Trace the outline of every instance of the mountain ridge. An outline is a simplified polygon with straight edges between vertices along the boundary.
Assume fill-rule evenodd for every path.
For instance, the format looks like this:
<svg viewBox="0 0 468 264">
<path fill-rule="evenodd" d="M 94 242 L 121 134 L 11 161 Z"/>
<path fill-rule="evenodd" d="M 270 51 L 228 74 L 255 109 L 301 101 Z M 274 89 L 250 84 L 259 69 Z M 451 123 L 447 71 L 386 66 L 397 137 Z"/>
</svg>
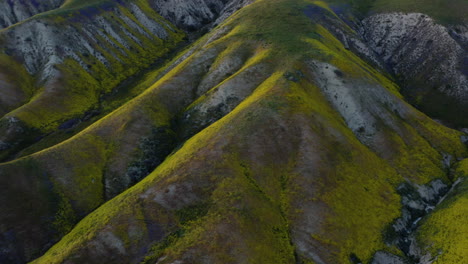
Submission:
<svg viewBox="0 0 468 264">
<path fill-rule="evenodd" d="M 467 174 L 462 170 L 455 176 L 449 172 L 460 158 L 467 157 L 467 149 L 461 140 L 464 134 L 438 124 L 402 100 L 397 83 L 385 69 L 385 65 L 354 29 L 346 12 L 338 14 L 323 1 L 273 0 L 256 2 L 241 9 L 176 57 L 173 62 L 143 77 L 156 82 L 146 90 L 101 119 L 65 141 L 22 158 L 0 164 L 2 186 L 15 181 L 15 186 L 3 192 L 1 211 L 8 212 L 0 221 L 9 225 L 2 230 L 2 260 L 14 263 L 32 260 L 50 246 L 55 245 L 34 263 L 139 263 L 236 263 L 244 261 L 255 263 L 357 263 L 362 261 L 372 263 L 383 260 L 410 258 L 398 245 L 385 242 L 382 233 L 400 216 L 404 201 L 397 189 L 406 182 L 420 186 L 441 178 L 446 187 Z M 28 209 L 18 207 L 17 198 L 25 196 Z M 13 235 L 16 242 L 13 247 L 4 245 Z M 35 230 L 28 234 L 21 230 Z"/>
</svg>

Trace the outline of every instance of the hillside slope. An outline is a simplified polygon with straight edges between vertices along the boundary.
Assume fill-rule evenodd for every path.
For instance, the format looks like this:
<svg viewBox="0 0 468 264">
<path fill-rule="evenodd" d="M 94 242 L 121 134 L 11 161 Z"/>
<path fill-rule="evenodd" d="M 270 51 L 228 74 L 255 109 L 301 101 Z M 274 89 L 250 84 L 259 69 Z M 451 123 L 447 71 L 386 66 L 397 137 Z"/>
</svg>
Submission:
<svg viewBox="0 0 468 264">
<path fill-rule="evenodd" d="M 386 13 L 371 16 L 363 20 L 362 34 L 368 41 L 369 45 L 384 61 L 403 88 L 402 92 L 408 100 L 430 116 L 449 122 L 452 126 L 462 128 L 468 126 L 468 116 L 463 114 L 463 109 L 468 109 L 468 23 L 448 27 L 438 24 L 433 18 L 421 13 Z M 465 3 L 466 8 L 460 7 L 468 12 L 468 3 Z"/>
<path fill-rule="evenodd" d="M 403 48 L 390 40 L 406 40 L 408 36 L 390 38 L 401 27 L 446 33 L 448 28 L 418 14 L 374 14 L 360 22 L 353 14 L 353 7 L 340 1 L 290 0 L 222 1 L 136 1 L 114 1 L 66 1 L 59 9 L 34 16 L 0 32 L 4 53 L 0 59 L 0 84 L 4 85 L 1 98 L 17 98 L 17 103 L 1 104 L 6 114 L 0 127 L 2 156 L 11 160 L 0 164 L 0 263 L 259 263 L 338 263 L 405 264 L 455 263 L 466 258 L 462 249 L 466 240 L 460 235 L 452 247 L 444 242 L 459 230 L 446 228 L 448 222 L 463 220 L 464 211 L 460 212 L 465 194 L 466 161 L 457 162 L 468 156 L 466 135 L 436 122 L 406 102 L 400 92 L 414 80 L 396 73 L 396 66 L 389 63 L 397 52 L 409 57 L 404 68 L 415 64 L 413 55 L 419 44 Z M 443 58 L 450 64 L 467 55 L 449 33 L 437 45 L 453 45 Z M 456 66 L 444 76 L 446 83 L 458 84 L 462 95 L 466 88 Z M 426 73 L 439 70 L 428 67 L 440 56 L 431 54 L 431 59 L 420 68 Z M 177 52 L 185 41 L 195 40 L 204 29 L 210 31 L 185 49 Z M 396 19 L 392 27 L 380 28 L 380 19 Z"/>
<path fill-rule="evenodd" d="M 134 1 L 88 1 L 84 3 L 80 1 L 67 1 L 60 8 L 36 15 L 1 31 L 0 42 L 5 70 L 0 72 L 0 80 L 8 88 L 2 92 L 2 103 L 4 110 L 0 114 L 0 159 L 11 159 L 18 155 L 20 151 L 53 132 L 70 127 L 82 120 L 85 121 L 101 112 L 100 106 L 105 103 L 105 97 L 121 90 L 126 81 L 142 70 L 152 66 L 159 66 L 168 58 L 170 54 L 184 45 L 184 41 L 191 36 L 182 29 L 196 30 L 213 23 L 220 17 L 224 17 L 248 2 L 243 0 L 224 1 L 188 1 L 176 6 L 162 6 L 154 1 L 136 0 Z M 27 73 L 23 71 L 10 73 L 6 65 L 19 64 L 25 66 Z M 23 79 L 29 80 L 27 88 L 21 85 Z"/>
<path fill-rule="evenodd" d="M 55 9 L 61 6 L 64 0 L 58 0 L 34 1 L 18 1 L 0 0 L 0 29 L 2 29 L 17 23 L 25 20 L 37 14 L 51 10 Z"/>
</svg>

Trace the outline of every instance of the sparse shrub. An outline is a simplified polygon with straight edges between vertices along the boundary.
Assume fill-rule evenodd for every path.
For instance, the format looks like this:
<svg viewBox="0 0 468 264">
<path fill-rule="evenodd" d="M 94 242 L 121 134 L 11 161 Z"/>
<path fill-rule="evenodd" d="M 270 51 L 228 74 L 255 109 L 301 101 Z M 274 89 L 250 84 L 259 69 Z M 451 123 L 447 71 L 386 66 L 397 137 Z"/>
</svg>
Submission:
<svg viewBox="0 0 468 264">
<path fill-rule="evenodd" d="M 171 153 L 175 146 L 176 142 L 176 135 L 170 128 L 166 127 L 153 128 L 151 135 L 142 139 L 139 147 L 140 151 L 135 160 L 127 170 L 126 176 L 130 179 L 132 184 L 136 183 L 152 172 L 158 165 L 162 163 L 167 156 Z"/>
</svg>

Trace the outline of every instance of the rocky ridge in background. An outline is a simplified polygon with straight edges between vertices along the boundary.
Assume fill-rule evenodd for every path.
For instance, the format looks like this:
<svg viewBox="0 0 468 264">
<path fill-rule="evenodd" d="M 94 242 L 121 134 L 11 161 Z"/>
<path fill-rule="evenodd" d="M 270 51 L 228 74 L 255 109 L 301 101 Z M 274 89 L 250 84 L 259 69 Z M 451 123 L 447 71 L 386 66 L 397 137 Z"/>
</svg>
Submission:
<svg viewBox="0 0 468 264">
<path fill-rule="evenodd" d="M 425 14 L 417 13 L 388 13 L 372 15 L 362 21 L 362 26 L 359 30 L 369 47 L 376 52 L 385 64 L 390 68 L 392 73 L 402 85 L 402 92 L 410 101 L 432 117 L 448 121 L 455 127 L 462 128 L 468 125 L 468 118 L 462 109 L 468 108 L 468 29 L 466 25 L 447 26 L 441 25 Z"/>
<path fill-rule="evenodd" d="M 51 10 L 55 9 L 61 6 L 65 0 L 46 0 L 22 1 L 0 0 L 0 29 L 5 28 L 12 25 L 25 20 L 37 14 L 45 12 Z"/>
<path fill-rule="evenodd" d="M 207 26 L 218 19 L 225 18 L 249 1 L 236 0 L 223 2 L 217 1 L 185 1 L 176 5 L 163 4 L 152 1 L 106 2 L 101 4 L 72 9 L 63 8 L 55 10 L 53 14 L 41 15 L 3 30 L 1 34 L 3 40 L 0 45 L 8 59 L 25 66 L 27 72 L 35 77 L 29 91 L 23 91 L 18 82 L 24 76 L 11 76 L 7 78 L 0 76 L 3 82 L 10 88 L 3 91 L 3 98 L 12 98 L 8 102 L 4 102 L 8 107 L 2 114 L 9 113 L 0 120 L 1 157 L 5 159 L 45 135 L 56 130 L 62 123 L 84 116 L 99 102 L 101 96 L 108 93 L 133 74 L 149 66 L 181 45 L 187 36 L 181 29 L 193 31 Z M 62 102 L 71 102 L 71 104 L 61 104 L 54 98 L 62 98 Z M 6 96 L 15 93 L 14 98 Z M 73 101 L 80 101 L 78 105 Z"/>
</svg>

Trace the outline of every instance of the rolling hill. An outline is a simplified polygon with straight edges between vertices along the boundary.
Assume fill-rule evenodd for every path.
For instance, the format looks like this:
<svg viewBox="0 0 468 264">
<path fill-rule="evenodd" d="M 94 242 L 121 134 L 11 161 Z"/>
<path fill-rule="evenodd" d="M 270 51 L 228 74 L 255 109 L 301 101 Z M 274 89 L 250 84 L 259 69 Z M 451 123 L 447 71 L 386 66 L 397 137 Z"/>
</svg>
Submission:
<svg viewBox="0 0 468 264">
<path fill-rule="evenodd" d="M 466 217 L 468 136 L 463 128 L 468 127 L 468 26 L 465 15 L 468 7 L 467 1 L 414 0 L 410 1 L 217 0 L 42 1 L 0 2 L 0 66 L 0 259 L 0 263 L 174 263 L 294 263 L 447 264 L 468 261 L 464 221 Z"/>
</svg>

